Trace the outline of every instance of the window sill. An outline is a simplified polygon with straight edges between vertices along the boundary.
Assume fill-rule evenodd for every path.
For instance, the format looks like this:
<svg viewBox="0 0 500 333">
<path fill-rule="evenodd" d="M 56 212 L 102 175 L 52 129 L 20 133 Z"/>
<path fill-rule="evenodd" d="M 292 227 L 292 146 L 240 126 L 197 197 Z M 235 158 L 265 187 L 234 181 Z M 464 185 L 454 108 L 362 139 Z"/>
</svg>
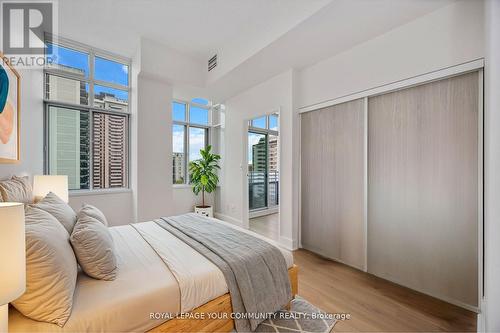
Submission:
<svg viewBox="0 0 500 333">
<path fill-rule="evenodd" d="M 96 195 L 118 194 L 125 193 L 132 193 L 132 189 L 128 188 L 120 188 L 118 189 L 107 189 L 85 190 L 70 190 L 69 193 L 69 197 L 91 196 Z"/>
</svg>

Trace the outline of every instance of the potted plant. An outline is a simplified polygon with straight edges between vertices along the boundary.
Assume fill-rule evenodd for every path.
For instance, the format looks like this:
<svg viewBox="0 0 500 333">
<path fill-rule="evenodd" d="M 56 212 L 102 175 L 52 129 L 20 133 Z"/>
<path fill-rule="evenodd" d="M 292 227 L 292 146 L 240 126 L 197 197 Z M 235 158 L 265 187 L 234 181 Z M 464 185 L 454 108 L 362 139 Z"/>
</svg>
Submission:
<svg viewBox="0 0 500 333">
<path fill-rule="evenodd" d="M 193 191 L 197 196 L 201 191 L 202 195 L 202 205 L 195 205 L 195 213 L 209 217 L 213 217 L 213 207 L 205 204 L 205 192 L 210 193 L 214 192 L 219 181 L 216 171 L 221 168 L 219 165 L 220 155 L 211 153 L 212 146 L 208 145 L 205 149 L 200 149 L 201 158 L 197 160 L 190 162 L 189 165 L 190 180 L 193 187 Z"/>
</svg>

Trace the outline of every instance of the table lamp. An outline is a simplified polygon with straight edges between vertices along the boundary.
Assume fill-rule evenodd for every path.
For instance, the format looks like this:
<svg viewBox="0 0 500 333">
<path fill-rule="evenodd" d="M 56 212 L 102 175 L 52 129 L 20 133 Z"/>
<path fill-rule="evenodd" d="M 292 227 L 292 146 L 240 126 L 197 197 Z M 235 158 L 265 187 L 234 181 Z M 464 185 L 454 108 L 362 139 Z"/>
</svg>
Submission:
<svg viewBox="0 0 500 333">
<path fill-rule="evenodd" d="M 50 192 L 52 192 L 65 202 L 68 203 L 69 199 L 68 192 L 68 175 L 35 175 L 33 182 L 33 192 L 36 202 L 42 199 Z"/>
<path fill-rule="evenodd" d="M 0 202 L 0 332 L 8 332 L 8 304 L 19 297 L 25 292 L 26 284 L 26 259 L 25 236 L 25 223 L 24 206 L 22 203 Z"/>
</svg>

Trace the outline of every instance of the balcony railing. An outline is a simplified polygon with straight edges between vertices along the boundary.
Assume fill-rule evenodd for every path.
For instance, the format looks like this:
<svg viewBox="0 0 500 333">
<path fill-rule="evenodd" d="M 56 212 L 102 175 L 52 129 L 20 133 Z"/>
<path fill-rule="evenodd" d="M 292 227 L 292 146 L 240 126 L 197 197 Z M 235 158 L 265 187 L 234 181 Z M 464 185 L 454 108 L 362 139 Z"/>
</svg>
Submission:
<svg viewBox="0 0 500 333">
<path fill-rule="evenodd" d="M 279 171 L 272 171 L 268 173 L 261 171 L 251 171 L 248 178 L 249 184 L 249 209 L 251 210 L 268 208 L 279 205 Z"/>
</svg>

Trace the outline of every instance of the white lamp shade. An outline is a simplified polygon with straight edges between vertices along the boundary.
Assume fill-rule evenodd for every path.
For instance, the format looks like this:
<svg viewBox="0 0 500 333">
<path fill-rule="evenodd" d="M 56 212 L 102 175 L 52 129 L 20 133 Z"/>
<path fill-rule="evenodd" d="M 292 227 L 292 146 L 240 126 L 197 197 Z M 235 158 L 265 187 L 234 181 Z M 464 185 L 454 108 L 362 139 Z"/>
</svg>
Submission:
<svg viewBox="0 0 500 333">
<path fill-rule="evenodd" d="M 69 199 L 68 192 L 68 176 L 64 175 L 35 175 L 33 183 L 33 192 L 36 202 L 42 199 L 50 192 L 52 192 L 65 202 L 68 203 Z"/>
<path fill-rule="evenodd" d="M 16 299 L 24 293 L 26 284 L 26 271 L 25 224 L 24 205 L 21 203 L 0 203 L 0 306 L 8 303 Z"/>
</svg>

